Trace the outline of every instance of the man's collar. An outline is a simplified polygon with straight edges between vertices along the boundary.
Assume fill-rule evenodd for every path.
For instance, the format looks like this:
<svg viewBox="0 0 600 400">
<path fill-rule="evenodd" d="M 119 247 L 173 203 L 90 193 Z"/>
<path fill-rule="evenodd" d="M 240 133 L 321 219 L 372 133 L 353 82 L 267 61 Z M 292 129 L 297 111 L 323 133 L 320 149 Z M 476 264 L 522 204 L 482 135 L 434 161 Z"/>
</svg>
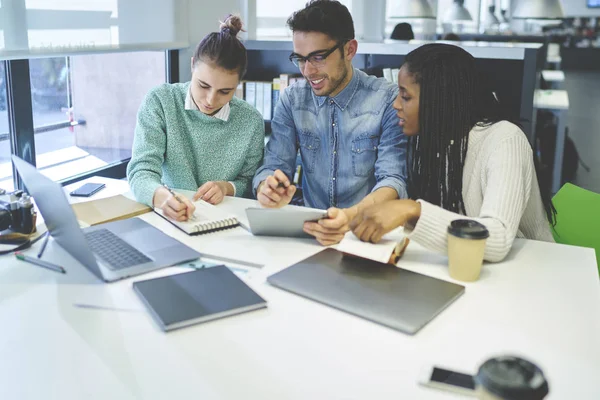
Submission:
<svg viewBox="0 0 600 400">
<path fill-rule="evenodd" d="M 324 96 L 316 96 L 313 91 L 313 97 L 315 101 L 316 106 L 320 107 L 327 102 L 331 102 L 331 104 L 336 104 L 342 111 L 346 109 L 351 101 L 353 96 L 357 89 L 359 81 L 359 78 L 356 70 L 352 69 L 352 77 L 344 89 L 334 97 Z"/>
</svg>

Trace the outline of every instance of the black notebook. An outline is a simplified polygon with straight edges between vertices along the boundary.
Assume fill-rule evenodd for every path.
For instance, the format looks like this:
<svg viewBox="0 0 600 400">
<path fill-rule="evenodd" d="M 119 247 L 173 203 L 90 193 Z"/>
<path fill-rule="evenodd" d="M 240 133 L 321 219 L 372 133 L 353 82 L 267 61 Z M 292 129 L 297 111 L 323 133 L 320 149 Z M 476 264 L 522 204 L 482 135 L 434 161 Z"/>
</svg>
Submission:
<svg viewBox="0 0 600 400">
<path fill-rule="evenodd" d="M 133 287 L 149 310 L 152 316 L 163 331 L 167 331 L 207 321 L 267 307 L 266 301 L 262 298 L 225 266 L 221 265 L 215 267 L 200 269 L 189 272 L 142 281 L 134 282 Z"/>
</svg>

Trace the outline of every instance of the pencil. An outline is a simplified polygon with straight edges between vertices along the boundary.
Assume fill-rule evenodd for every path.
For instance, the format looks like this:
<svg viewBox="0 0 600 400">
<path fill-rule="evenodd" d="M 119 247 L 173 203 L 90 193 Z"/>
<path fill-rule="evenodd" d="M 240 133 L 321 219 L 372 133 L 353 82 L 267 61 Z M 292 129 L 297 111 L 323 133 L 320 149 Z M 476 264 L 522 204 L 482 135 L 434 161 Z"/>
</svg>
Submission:
<svg viewBox="0 0 600 400">
<path fill-rule="evenodd" d="M 15 252 L 15 257 L 20 260 L 45 268 L 61 273 L 65 274 L 66 270 L 62 267 L 37 258 L 30 257 L 18 252 Z"/>
</svg>

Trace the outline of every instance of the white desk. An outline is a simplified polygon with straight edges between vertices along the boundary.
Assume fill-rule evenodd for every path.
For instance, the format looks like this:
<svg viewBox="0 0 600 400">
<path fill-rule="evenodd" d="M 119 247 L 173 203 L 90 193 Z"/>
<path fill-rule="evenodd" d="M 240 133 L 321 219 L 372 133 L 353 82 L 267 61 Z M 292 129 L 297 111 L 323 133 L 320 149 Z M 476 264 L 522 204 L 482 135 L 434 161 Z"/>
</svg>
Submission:
<svg viewBox="0 0 600 400">
<path fill-rule="evenodd" d="M 245 281 L 269 301 L 269 308 L 186 328 L 166 334 L 159 331 L 131 288 L 131 282 L 187 269 L 171 268 L 112 284 L 99 284 L 90 274 L 70 262 L 67 275 L 61 275 L 6 257 L 0 257 L 0 398 L 7 399 L 312 399 L 446 399 L 459 397 L 418 386 L 416 382 L 421 366 L 433 363 L 469 372 L 490 356 L 505 353 L 519 354 L 541 365 L 550 382 L 550 399 L 600 399 L 600 292 L 594 250 L 517 239 L 511 254 L 504 263 L 486 265 L 480 281 L 467 285 L 466 293 L 416 335 L 412 337 L 268 286 L 266 276 L 322 249 L 312 241 L 257 239 L 255 246 L 228 248 L 235 255 L 271 244 L 265 267 L 248 276 Z M 404 268 L 448 280 L 446 259 L 411 243 L 399 265 Z M 231 231 L 191 238 L 175 229 L 165 231 L 201 251 L 242 234 Z M 52 262 L 69 257 L 51 241 L 45 257 Z M 73 303 L 85 303 L 133 310 L 111 311 L 76 308 Z M 242 211 L 252 201 L 228 198 L 225 206 Z M 161 227 L 167 227 L 157 215 L 147 214 L 143 218 Z"/>
<path fill-rule="evenodd" d="M 559 70 L 543 70 L 542 75 L 543 79 L 550 85 L 551 85 L 553 89 L 560 89 L 562 85 L 565 80 L 565 75 L 563 71 Z"/>
<path fill-rule="evenodd" d="M 558 55 L 554 55 L 552 56 L 548 56 L 547 59 L 547 63 L 549 66 L 553 66 L 558 70 L 560 70 L 561 69 L 562 57 Z"/>
<path fill-rule="evenodd" d="M 534 107 L 538 109 L 547 109 L 556 115 L 557 119 L 557 128 L 555 152 L 552 179 L 552 192 L 557 193 L 561 186 L 562 178 L 562 170 L 567 121 L 568 116 L 569 102 L 568 92 L 564 90 L 536 90 L 534 94 Z"/>
</svg>

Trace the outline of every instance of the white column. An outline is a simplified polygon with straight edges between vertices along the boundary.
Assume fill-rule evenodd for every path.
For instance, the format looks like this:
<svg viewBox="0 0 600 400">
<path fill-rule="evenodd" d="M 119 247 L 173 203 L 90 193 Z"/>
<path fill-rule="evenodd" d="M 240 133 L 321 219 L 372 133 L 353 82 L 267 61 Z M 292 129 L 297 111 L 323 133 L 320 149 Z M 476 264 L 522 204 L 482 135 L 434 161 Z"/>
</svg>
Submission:
<svg viewBox="0 0 600 400">
<path fill-rule="evenodd" d="M 12 51 L 19 50 L 24 51 L 29 49 L 27 15 L 25 0 L 3 0 L 0 10 L 1 15 L 0 20 L 4 34 L 4 43 L 6 51 Z"/>
<path fill-rule="evenodd" d="M 244 40 L 257 40 L 257 0 L 238 0 L 239 3 L 238 8 L 239 8 L 241 17 L 244 23 L 244 29 L 247 32 L 242 32 L 240 38 Z"/>
<path fill-rule="evenodd" d="M 354 21 L 356 37 L 360 40 L 368 42 L 380 42 L 384 39 L 385 35 L 386 9 L 386 0 L 372 0 L 368 1 L 352 1 L 352 13 Z"/>
<path fill-rule="evenodd" d="M 179 70 L 180 80 L 184 82 L 191 79 L 190 60 L 197 45 L 204 36 L 211 32 L 217 31 L 219 27 L 219 20 L 221 20 L 228 14 L 241 14 L 243 22 L 247 25 L 251 25 L 244 19 L 244 12 L 246 0 L 227 0 L 207 1 L 189 0 L 187 3 L 187 9 L 182 13 L 178 13 L 178 15 L 183 15 L 179 18 L 185 18 L 188 26 L 188 34 L 190 46 L 186 49 L 181 49 L 179 53 Z M 247 0 L 249 4 L 254 2 L 254 21 L 256 20 L 256 0 Z M 254 32 L 256 28 L 256 22 L 254 22 Z M 251 9 L 251 6 L 246 9 Z M 252 15 L 250 19 L 252 22 Z"/>
</svg>

